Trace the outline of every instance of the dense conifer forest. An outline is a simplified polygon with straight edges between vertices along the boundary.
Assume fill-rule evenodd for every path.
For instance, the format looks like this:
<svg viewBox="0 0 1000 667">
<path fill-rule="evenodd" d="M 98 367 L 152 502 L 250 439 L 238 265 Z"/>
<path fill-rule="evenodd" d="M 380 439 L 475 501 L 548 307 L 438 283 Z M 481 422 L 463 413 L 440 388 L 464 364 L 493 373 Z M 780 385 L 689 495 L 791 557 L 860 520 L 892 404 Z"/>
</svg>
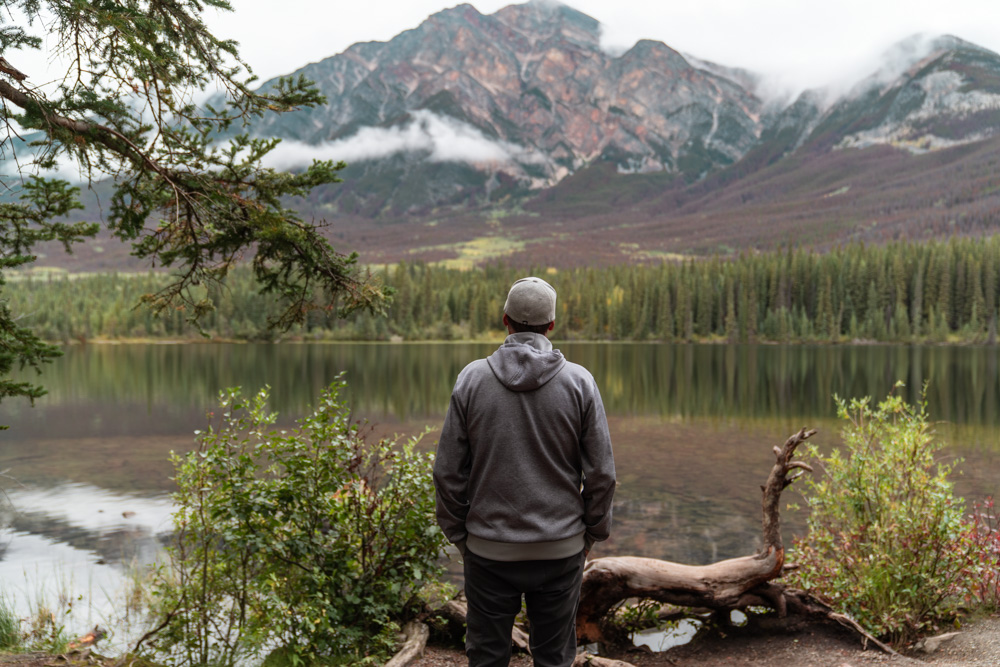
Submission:
<svg viewBox="0 0 1000 667">
<path fill-rule="evenodd" d="M 25 323 L 47 340 L 64 341 L 104 338 L 215 338 L 257 340 L 289 338 L 344 340 L 449 340 L 495 338 L 501 335 L 500 316 L 506 291 L 513 280 L 530 272 L 546 277 L 559 292 L 555 339 L 768 342 L 995 342 L 1000 294 L 1000 236 L 924 243 L 899 242 L 886 245 L 848 245 L 822 254 L 805 248 L 606 268 L 558 270 L 542 267 L 529 271 L 498 264 L 464 272 L 420 263 L 401 263 L 382 270 L 381 279 L 396 292 L 386 317 L 358 314 L 341 321 L 334 311 L 310 311 L 304 324 L 281 335 L 267 326 L 282 310 L 272 297 L 259 295 L 249 270 L 235 270 L 224 289 L 199 288 L 216 303 L 216 309 L 201 321 L 201 332 L 181 309 L 157 318 L 136 302 L 166 283 L 162 275 L 106 274 L 99 275 L 25 274 L 17 278 L 9 297 L 14 312 L 25 313 Z"/>
</svg>

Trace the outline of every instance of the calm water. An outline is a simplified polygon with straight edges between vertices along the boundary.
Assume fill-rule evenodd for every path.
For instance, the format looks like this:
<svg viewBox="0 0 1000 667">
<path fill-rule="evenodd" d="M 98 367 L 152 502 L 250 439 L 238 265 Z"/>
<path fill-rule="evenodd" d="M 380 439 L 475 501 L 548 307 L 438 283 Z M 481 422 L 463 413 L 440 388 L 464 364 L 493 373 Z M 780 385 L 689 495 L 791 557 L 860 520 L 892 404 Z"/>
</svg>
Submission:
<svg viewBox="0 0 1000 667">
<path fill-rule="evenodd" d="M 74 613 L 82 627 L 89 627 L 121 584 L 121 563 L 151 561 L 169 532 L 170 452 L 191 448 L 194 430 L 202 427 L 220 389 L 238 384 L 250 392 L 270 384 L 273 408 L 290 420 L 302 414 L 322 389 L 343 372 L 349 384 L 347 397 L 357 417 L 370 420 L 381 433 L 412 433 L 440 427 L 456 373 L 469 361 L 493 351 L 494 344 L 346 344 L 204 345 L 110 345 L 71 347 L 40 379 L 50 392 L 32 408 L 21 402 L 0 403 L 0 422 L 12 428 L 0 434 L 0 470 L 7 470 L 8 530 L 0 542 L 0 583 L 5 591 L 27 600 L 61 595 L 80 600 Z M 970 499 L 996 493 L 1000 484 L 1000 384 L 997 348 L 905 347 L 710 346 L 635 344 L 557 344 L 570 359 L 586 365 L 597 378 L 608 412 L 620 478 L 614 535 L 594 555 L 635 554 L 698 564 L 755 550 L 759 531 L 759 488 L 774 461 L 770 448 L 804 425 L 821 429 L 814 440 L 828 448 L 839 441 L 832 395 L 884 397 L 898 379 L 912 401 L 927 384 L 928 410 L 952 457 L 964 458 L 956 481 L 960 493 Z M 803 516 L 786 513 L 786 537 L 801 529 Z"/>
</svg>

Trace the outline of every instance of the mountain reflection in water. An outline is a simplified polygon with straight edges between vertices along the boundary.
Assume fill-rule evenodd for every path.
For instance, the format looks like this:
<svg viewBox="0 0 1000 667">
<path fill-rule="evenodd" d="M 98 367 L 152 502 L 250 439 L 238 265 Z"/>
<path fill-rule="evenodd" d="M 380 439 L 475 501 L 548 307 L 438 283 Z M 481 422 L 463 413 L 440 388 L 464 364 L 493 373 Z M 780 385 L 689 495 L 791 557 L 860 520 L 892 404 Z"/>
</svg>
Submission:
<svg viewBox="0 0 1000 667">
<path fill-rule="evenodd" d="M 490 353 L 497 344 L 196 344 L 188 345 L 92 345 L 71 347 L 37 379 L 50 391 L 31 408 L 25 401 L 0 403 L 0 423 L 12 426 L 1 435 L 0 468 L 19 483 L 5 484 L 16 513 L 7 515 L 8 530 L 0 542 L 0 586 L 37 597 L 39 582 L 71 578 L 89 601 L 115 589 L 125 563 L 153 561 L 169 532 L 170 451 L 188 451 L 221 389 L 239 384 L 248 393 L 269 384 L 272 406 L 284 424 L 305 413 L 321 391 L 342 372 L 348 384 L 345 396 L 357 418 L 371 420 L 376 434 L 413 434 L 432 428 L 423 445 L 433 447 L 456 375 L 467 362 Z M 958 492 L 971 500 L 997 492 L 1000 469 L 1000 385 L 996 347 L 678 345 L 555 342 L 568 358 L 588 367 L 598 381 L 609 417 L 619 476 L 613 538 L 597 547 L 594 555 L 634 554 L 697 564 L 755 551 L 759 538 L 760 487 L 773 463 L 772 447 L 803 426 L 820 428 L 813 440 L 824 449 L 839 444 L 833 396 L 882 398 L 902 379 L 907 400 L 916 401 L 925 382 L 929 413 L 948 446 L 946 455 L 965 459 L 956 482 Z M 786 541 L 803 527 L 804 515 L 785 511 Z"/>
</svg>

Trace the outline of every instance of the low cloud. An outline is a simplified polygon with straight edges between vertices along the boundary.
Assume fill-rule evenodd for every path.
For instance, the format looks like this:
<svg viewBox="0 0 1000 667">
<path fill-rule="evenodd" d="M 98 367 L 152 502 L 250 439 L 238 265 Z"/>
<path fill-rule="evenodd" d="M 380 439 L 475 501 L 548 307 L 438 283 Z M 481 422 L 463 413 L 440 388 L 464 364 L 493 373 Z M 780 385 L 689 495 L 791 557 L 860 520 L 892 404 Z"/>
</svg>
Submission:
<svg viewBox="0 0 1000 667">
<path fill-rule="evenodd" d="M 398 153 L 424 153 L 428 160 L 434 162 L 529 164 L 544 162 L 544 156 L 534 150 L 508 142 L 488 138 L 478 129 L 451 118 L 439 116 L 425 110 L 411 112 L 412 120 L 404 126 L 387 128 L 366 127 L 353 136 L 319 145 L 312 145 L 291 141 L 283 141 L 267 158 L 268 166 L 285 169 L 307 164 L 313 160 L 342 160 L 349 163 L 361 161 L 383 159 Z"/>
<path fill-rule="evenodd" d="M 64 153 L 57 156 L 55 169 L 41 169 L 36 160 L 36 148 L 25 146 L 18 141 L 16 147 L 6 146 L 0 156 L 0 177 L 3 181 L 4 186 L 17 189 L 20 182 L 27 181 L 29 177 L 33 175 L 53 179 L 62 179 L 74 184 L 84 183 L 88 180 L 88 176 L 77 161 Z M 95 178 L 100 178 L 100 174 L 95 174 Z"/>
<path fill-rule="evenodd" d="M 862 94 L 874 87 L 882 88 L 894 82 L 908 70 L 936 51 L 957 46 L 957 41 L 953 37 L 924 33 L 919 33 L 893 43 L 889 48 L 881 48 L 862 55 L 857 55 L 849 62 L 844 63 L 838 74 L 828 79 L 825 83 L 807 86 L 802 85 L 802 78 L 789 77 L 773 74 L 762 76 L 754 92 L 766 102 L 782 107 L 792 103 L 805 91 L 811 91 L 822 108 L 826 108 L 845 97 L 854 97 Z"/>
<path fill-rule="evenodd" d="M 947 36 L 935 35 L 920 33 L 911 36 L 894 44 L 881 55 L 879 67 L 872 80 L 881 86 L 892 82 L 913 66 L 937 50 L 957 47 L 957 40 Z"/>
<path fill-rule="evenodd" d="M 285 170 L 308 165 L 314 160 L 342 160 L 348 163 L 382 159 L 401 153 L 422 154 L 428 161 L 512 166 L 532 164 L 548 164 L 547 158 L 538 150 L 487 137 L 478 129 L 451 118 L 439 116 L 425 110 L 413 111 L 411 121 L 404 126 L 388 128 L 363 128 L 354 136 L 318 145 L 286 140 L 281 142 L 264 160 L 265 166 Z M 19 174 L 41 173 L 33 162 L 33 152 L 25 146 L 17 153 L 21 159 L 20 165 L 15 162 L 9 148 L 7 154 L 0 157 L 0 176 L 8 179 Z M 57 169 L 43 172 L 46 177 L 58 177 L 77 183 L 86 180 L 77 163 L 64 154 L 57 159 Z"/>
</svg>

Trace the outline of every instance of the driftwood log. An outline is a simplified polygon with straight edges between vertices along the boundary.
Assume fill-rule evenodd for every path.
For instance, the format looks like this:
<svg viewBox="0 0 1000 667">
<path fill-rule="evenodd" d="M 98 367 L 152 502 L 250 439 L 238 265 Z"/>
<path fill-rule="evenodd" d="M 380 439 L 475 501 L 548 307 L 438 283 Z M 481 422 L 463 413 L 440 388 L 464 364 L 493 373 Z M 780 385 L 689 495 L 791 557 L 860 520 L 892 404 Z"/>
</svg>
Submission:
<svg viewBox="0 0 1000 667">
<path fill-rule="evenodd" d="M 782 574 L 785 554 L 781 535 L 780 516 L 780 499 L 782 491 L 811 467 L 793 459 L 796 448 L 817 431 L 803 429 L 787 439 L 783 446 L 774 448 L 776 461 L 763 488 L 762 511 L 763 545 L 758 553 L 701 566 L 694 566 L 647 558 L 629 557 L 608 557 L 589 561 L 585 567 L 577 625 L 577 635 L 581 643 L 621 643 L 622 639 L 608 620 L 608 614 L 624 600 L 632 598 L 650 599 L 677 606 L 722 611 L 761 605 L 776 609 L 780 617 L 786 615 L 787 607 L 782 588 L 768 583 Z"/>
<path fill-rule="evenodd" d="M 767 607 L 777 612 L 757 620 L 757 627 L 767 630 L 788 630 L 816 621 L 836 623 L 856 632 L 861 638 L 892 654 L 892 649 L 869 634 L 851 618 L 833 612 L 830 608 L 801 591 L 787 588 L 776 581 L 785 569 L 785 552 L 781 536 L 780 501 L 783 490 L 812 468 L 794 458 L 796 448 L 817 432 L 804 428 L 787 439 L 783 446 L 773 448 L 776 460 L 762 489 L 762 546 L 758 553 L 701 566 L 694 566 L 641 557 L 609 557 L 590 560 L 585 567 L 576 625 L 578 644 L 602 643 L 609 645 L 626 645 L 631 631 L 615 623 L 613 612 L 628 599 L 649 599 L 665 603 L 659 617 L 665 620 L 695 613 L 714 613 L 721 618 L 733 610 L 744 610 L 748 607 Z M 440 610 L 454 621 L 464 620 L 466 609 L 463 602 L 452 601 Z M 620 662 L 583 655 L 573 665 L 627 665 Z M 515 628 L 512 640 L 523 650 L 527 649 L 527 637 L 522 628 Z"/>
<path fill-rule="evenodd" d="M 628 639 L 628 633 L 613 622 L 610 612 L 626 600 L 635 598 L 655 600 L 669 605 L 696 609 L 701 612 L 715 612 L 718 617 L 749 607 L 767 607 L 777 612 L 775 616 L 759 622 L 758 627 L 770 629 L 790 629 L 815 621 L 833 622 L 848 628 L 886 652 L 895 653 L 892 649 L 869 634 L 849 617 L 835 613 L 828 607 L 799 590 L 790 589 L 774 581 L 784 572 L 785 552 L 781 536 L 780 501 L 783 490 L 804 474 L 812 471 L 810 466 L 794 459 L 795 449 L 817 432 L 804 428 L 787 439 L 783 446 L 773 448 L 776 460 L 762 489 L 762 547 L 757 554 L 722 561 L 703 566 L 693 566 L 646 558 L 614 557 L 595 559 L 585 566 L 577 625 L 578 643 L 624 644 Z"/>
</svg>

